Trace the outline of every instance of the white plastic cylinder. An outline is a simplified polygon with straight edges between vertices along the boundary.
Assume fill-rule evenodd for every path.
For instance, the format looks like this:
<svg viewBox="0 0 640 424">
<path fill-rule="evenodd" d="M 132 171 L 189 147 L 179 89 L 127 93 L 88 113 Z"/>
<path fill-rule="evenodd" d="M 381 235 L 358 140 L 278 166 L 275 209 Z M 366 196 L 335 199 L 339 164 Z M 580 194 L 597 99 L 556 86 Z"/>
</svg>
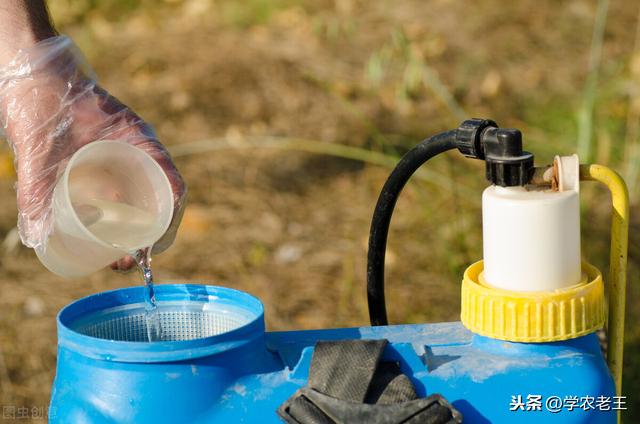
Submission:
<svg viewBox="0 0 640 424">
<path fill-rule="evenodd" d="M 483 222 L 484 280 L 487 285 L 508 290 L 526 292 L 539 291 L 547 291 L 575 285 L 581 281 L 580 222 L 579 203 L 579 193 L 575 190 L 559 192 L 548 190 L 531 190 L 521 187 L 506 187 L 490 186 L 484 191 L 482 204 Z"/>
<path fill-rule="evenodd" d="M 51 272 L 66 277 L 78 277 L 98 270 L 136 250 L 153 245 L 168 229 L 173 213 L 173 194 L 169 180 L 159 164 L 150 156 L 139 148 L 123 142 L 102 140 L 91 143 L 78 150 L 71 158 L 54 189 L 53 198 L 53 212 L 54 228 L 44 247 L 35 249 L 39 259 Z"/>
</svg>

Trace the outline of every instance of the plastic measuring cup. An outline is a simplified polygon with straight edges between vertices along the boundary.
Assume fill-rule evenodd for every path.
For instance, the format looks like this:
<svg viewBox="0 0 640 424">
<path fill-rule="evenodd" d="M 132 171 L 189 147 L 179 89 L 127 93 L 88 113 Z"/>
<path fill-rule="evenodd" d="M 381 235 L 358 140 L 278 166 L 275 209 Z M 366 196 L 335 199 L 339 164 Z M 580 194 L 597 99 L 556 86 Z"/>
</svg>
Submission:
<svg viewBox="0 0 640 424">
<path fill-rule="evenodd" d="M 76 277 L 90 274 L 139 249 L 153 245 L 168 229 L 173 213 L 173 192 L 168 178 L 158 163 L 150 156 L 139 148 L 121 141 L 103 140 L 90 143 L 78 150 L 71 158 L 63 174 L 55 186 L 53 196 L 53 231 L 43 248 L 35 250 L 43 265 L 54 273 L 66 277 Z"/>
</svg>

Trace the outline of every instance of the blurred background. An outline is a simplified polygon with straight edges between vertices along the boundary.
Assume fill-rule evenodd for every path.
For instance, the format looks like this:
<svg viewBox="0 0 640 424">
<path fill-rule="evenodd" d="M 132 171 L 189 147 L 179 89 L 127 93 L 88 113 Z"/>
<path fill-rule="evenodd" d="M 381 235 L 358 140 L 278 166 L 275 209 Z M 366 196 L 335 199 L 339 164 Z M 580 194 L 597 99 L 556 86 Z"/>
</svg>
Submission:
<svg viewBox="0 0 640 424">
<path fill-rule="evenodd" d="M 623 392 L 628 400 L 627 422 L 640 422 L 640 308 L 640 250 L 640 7 L 637 2 L 621 0 L 539 0 L 466 2 L 446 0 L 49 0 L 51 12 L 59 30 L 73 37 L 94 67 L 102 85 L 152 123 L 172 153 L 189 186 L 189 203 L 174 247 L 153 259 L 158 282 L 197 282 L 218 284 L 248 291 L 265 302 L 267 326 L 273 331 L 368 324 L 365 290 L 366 246 L 371 215 L 380 189 L 397 158 L 424 137 L 454 127 L 468 116 L 486 117 L 523 131 L 526 148 L 536 154 L 537 164 L 549 163 L 555 154 L 580 153 L 582 161 L 611 165 L 627 179 L 633 199 Z M 452 153 L 431 162 L 425 171 L 406 188 L 394 214 L 387 258 L 388 308 L 393 324 L 459 320 L 459 287 L 464 268 L 482 257 L 480 199 L 485 184 L 483 164 Z M 0 311 L 0 405 L 47 407 L 55 369 L 56 341 L 55 316 L 60 307 L 80 297 L 108 289 L 141 284 L 138 274 L 119 274 L 106 270 L 83 279 L 65 281 L 49 273 L 17 239 L 13 166 L 9 149 L 2 145 L 0 168 Z M 608 192 L 587 182 L 582 191 L 582 237 L 584 256 L 607 274 L 610 215 Z"/>
</svg>

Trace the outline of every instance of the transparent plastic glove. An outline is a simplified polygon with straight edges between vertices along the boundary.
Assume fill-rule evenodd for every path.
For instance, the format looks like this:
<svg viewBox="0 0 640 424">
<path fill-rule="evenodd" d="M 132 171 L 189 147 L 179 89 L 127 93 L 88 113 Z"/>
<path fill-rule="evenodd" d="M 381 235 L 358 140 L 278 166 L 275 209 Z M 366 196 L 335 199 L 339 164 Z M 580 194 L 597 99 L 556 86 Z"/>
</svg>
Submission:
<svg viewBox="0 0 640 424">
<path fill-rule="evenodd" d="M 97 85 L 90 69 L 79 50 L 67 36 L 57 36 L 42 41 L 30 48 L 19 51 L 14 59 L 0 70 L 0 123 L 14 152 L 17 177 L 18 229 L 23 244 L 34 249 L 43 249 L 52 230 L 52 193 L 56 182 L 73 153 L 83 146 L 94 141 L 108 139 L 125 141 L 142 149 L 153 157 L 165 171 L 173 188 L 175 209 L 170 229 L 154 247 L 154 252 L 159 252 L 167 248 L 173 241 L 182 216 L 186 190 L 184 182 L 163 145 L 159 142 L 150 126 L 132 111 Z M 115 269 L 127 270 L 134 265 L 133 258 L 126 257 L 111 266 Z"/>
</svg>

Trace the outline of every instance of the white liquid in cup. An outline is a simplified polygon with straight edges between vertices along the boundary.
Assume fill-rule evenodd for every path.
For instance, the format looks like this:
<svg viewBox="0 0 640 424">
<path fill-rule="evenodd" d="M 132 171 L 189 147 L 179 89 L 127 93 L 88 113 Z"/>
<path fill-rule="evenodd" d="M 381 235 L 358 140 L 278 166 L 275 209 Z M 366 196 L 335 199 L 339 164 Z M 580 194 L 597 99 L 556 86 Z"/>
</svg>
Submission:
<svg viewBox="0 0 640 424">
<path fill-rule="evenodd" d="M 113 246 L 128 252 L 152 238 L 161 231 L 162 224 L 154 214 L 140 208 L 123 203 L 105 200 L 91 199 L 80 205 L 73 205 L 80 220 L 96 237 Z"/>
</svg>

